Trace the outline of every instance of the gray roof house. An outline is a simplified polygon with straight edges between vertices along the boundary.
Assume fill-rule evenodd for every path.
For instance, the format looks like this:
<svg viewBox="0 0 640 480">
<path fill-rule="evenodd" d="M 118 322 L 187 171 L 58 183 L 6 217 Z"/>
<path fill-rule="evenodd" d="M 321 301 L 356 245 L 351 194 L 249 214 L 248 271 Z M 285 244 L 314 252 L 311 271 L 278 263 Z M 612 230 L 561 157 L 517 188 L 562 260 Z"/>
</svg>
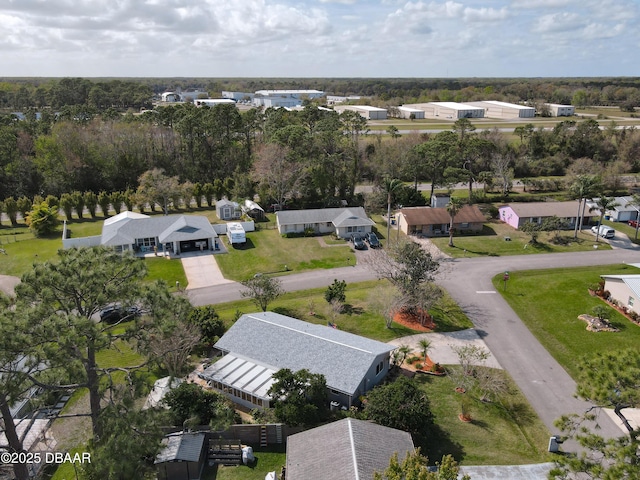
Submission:
<svg viewBox="0 0 640 480">
<path fill-rule="evenodd" d="M 101 236 L 72 238 L 67 239 L 63 233 L 63 248 L 90 246 L 103 246 L 114 247 L 117 251 L 130 250 L 141 253 L 156 251 L 160 253 L 170 252 L 178 253 L 201 250 L 219 250 L 217 235 L 206 216 L 190 215 L 151 216 L 129 211 L 126 211 L 104 220 Z"/>
<path fill-rule="evenodd" d="M 207 451 L 206 434 L 201 432 L 197 433 L 186 433 L 181 432 L 168 435 L 163 439 L 163 448 L 156 458 L 154 463 L 158 466 L 158 480 L 191 480 L 200 479 L 204 468 L 207 456 Z"/>
<path fill-rule="evenodd" d="M 342 238 L 349 238 L 352 233 L 365 233 L 370 232 L 375 223 L 368 217 L 363 207 L 345 207 L 341 208 L 333 208 L 298 210 L 282 211 L 276 212 L 276 218 L 279 234 L 296 233 L 302 233 L 309 229 L 313 230 L 316 234 L 324 234 L 333 233 Z"/>
<path fill-rule="evenodd" d="M 359 403 L 359 397 L 382 381 L 390 367 L 390 353 L 396 348 L 391 345 L 342 331 L 328 326 L 314 324 L 271 312 L 260 312 L 241 316 L 214 346 L 225 354 L 221 359 L 207 367 L 199 376 L 208 382 L 211 387 L 224 393 L 236 403 L 252 408 L 269 406 L 270 399 L 267 392 L 273 382 L 272 375 L 284 367 L 294 371 L 306 369 L 313 373 L 325 375 L 330 401 L 349 406 Z"/>
<path fill-rule="evenodd" d="M 638 219 L 640 212 L 640 206 L 633 205 L 633 196 L 625 196 L 623 197 L 614 197 L 614 201 L 617 205 L 612 209 L 605 212 L 605 216 L 612 221 L 625 222 Z M 597 199 L 592 199 L 587 201 L 587 210 L 592 207 L 595 208 Z M 599 216 L 600 212 L 599 210 L 595 210 L 594 214 Z"/>
<path fill-rule="evenodd" d="M 123 250 L 133 249 L 135 251 L 151 251 L 156 247 L 160 252 L 165 251 L 177 253 L 194 250 L 206 250 L 215 249 L 217 235 L 207 218 L 203 216 L 188 215 L 149 216 L 127 211 L 105 220 L 102 232 L 101 245 L 110 246 Z"/>
<path fill-rule="evenodd" d="M 399 430 L 352 418 L 346 418 L 341 420 L 289 436 L 287 440 L 286 465 L 286 477 L 297 480 L 372 479 L 375 472 L 382 472 L 388 467 L 390 458 L 397 452 L 400 461 L 404 459 L 407 453 L 413 452 L 414 445 L 410 434 Z"/>
</svg>

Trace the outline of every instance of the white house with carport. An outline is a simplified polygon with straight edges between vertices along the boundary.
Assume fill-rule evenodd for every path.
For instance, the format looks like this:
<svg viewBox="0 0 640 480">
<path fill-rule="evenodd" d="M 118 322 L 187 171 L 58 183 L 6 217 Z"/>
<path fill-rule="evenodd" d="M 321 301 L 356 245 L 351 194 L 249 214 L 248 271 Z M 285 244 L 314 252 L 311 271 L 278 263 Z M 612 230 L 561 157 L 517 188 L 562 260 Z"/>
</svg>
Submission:
<svg viewBox="0 0 640 480">
<path fill-rule="evenodd" d="M 633 275 L 600 275 L 604 282 L 604 290 L 609 291 L 611 298 L 617 301 L 621 307 L 626 307 L 629 311 L 633 311 L 640 316 L 640 275 L 637 274 Z"/>
<path fill-rule="evenodd" d="M 276 221 L 279 234 L 296 233 L 303 233 L 308 230 L 312 230 L 317 234 L 326 234 L 333 233 L 342 238 L 349 238 L 352 233 L 365 233 L 370 232 L 375 224 L 367 215 L 363 207 L 343 207 L 337 208 L 312 209 L 280 211 L 276 212 Z"/>
<path fill-rule="evenodd" d="M 273 382 L 272 375 L 279 370 L 285 368 L 295 371 L 306 369 L 315 374 L 323 374 L 326 380 L 329 400 L 346 407 L 359 404 L 359 397 L 370 390 L 384 379 L 390 367 L 390 354 L 396 348 L 391 345 L 349 333 L 327 326 L 310 323 L 272 312 L 261 312 L 242 315 L 214 346 L 225 355 L 197 375 L 211 387 L 223 393 L 236 403 L 250 408 L 269 407 L 271 400 L 267 393 Z"/>
<path fill-rule="evenodd" d="M 99 246 L 113 247 L 118 251 L 124 251 L 131 250 L 137 253 L 155 252 L 160 253 L 172 253 L 177 254 L 189 251 L 218 250 L 217 240 L 218 236 L 207 218 L 203 216 L 191 215 L 150 216 L 130 211 L 125 211 L 104 221 L 101 235 L 92 237 L 63 239 L 63 248 Z"/>
</svg>

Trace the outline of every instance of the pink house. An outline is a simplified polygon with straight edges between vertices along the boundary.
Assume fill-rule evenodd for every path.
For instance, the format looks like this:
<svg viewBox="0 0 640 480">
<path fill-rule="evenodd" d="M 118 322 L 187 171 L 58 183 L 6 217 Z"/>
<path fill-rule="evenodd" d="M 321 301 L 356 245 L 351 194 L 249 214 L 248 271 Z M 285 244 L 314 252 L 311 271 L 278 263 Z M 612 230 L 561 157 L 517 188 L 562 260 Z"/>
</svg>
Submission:
<svg viewBox="0 0 640 480">
<path fill-rule="evenodd" d="M 578 217 L 578 201 L 566 201 L 564 202 L 547 202 L 513 203 L 499 207 L 499 219 L 516 229 L 529 222 L 540 224 L 547 218 L 555 216 L 566 221 L 569 228 L 574 228 Z M 591 218 L 597 214 L 589 212 L 587 207 L 583 224 L 588 225 Z"/>
</svg>

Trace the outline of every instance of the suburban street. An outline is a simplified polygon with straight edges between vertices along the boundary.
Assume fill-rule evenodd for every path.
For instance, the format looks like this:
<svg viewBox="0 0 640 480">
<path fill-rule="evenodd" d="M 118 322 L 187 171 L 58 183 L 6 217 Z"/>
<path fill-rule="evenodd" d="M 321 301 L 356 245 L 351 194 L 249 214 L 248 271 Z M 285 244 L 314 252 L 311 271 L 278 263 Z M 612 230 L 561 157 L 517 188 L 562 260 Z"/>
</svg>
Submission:
<svg viewBox="0 0 640 480">
<path fill-rule="evenodd" d="M 500 272 L 549 268 L 568 268 L 587 265 L 602 265 L 640 262 L 640 252 L 629 249 L 613 249 L 615 250 L 500 257 L 484 257 L 443 260 L 437 282 L 446 289 L 471 319 L 480 335 L 497 360 L 509 373 L 527 398 L 534 409 L 552 433 L 558 433 L 552 422 L 564 414 L 585 412 L 591 405 L 574 397 L 576 385 L 574 381 L 540 344 L 492 285 L 491 278 Z M 349 283 L 375 279 L 375 274 L 360 264 L 335 269 L 307 272 L 279 277 L 285 290 L 292 291 L 328 286 L 335 279 L 344 280 Z M 194 305 L 214 304 L 240 299 L 241 284 L 227 283 L 188 291 L 189 298 Z M 607 437 L 620 436 L 622 432 L 607 415 L 601 415 L 599 419 L 600 433 Z M 511 275 L 510 283 L 517 281 L 517 275 Z"/>
</svg>

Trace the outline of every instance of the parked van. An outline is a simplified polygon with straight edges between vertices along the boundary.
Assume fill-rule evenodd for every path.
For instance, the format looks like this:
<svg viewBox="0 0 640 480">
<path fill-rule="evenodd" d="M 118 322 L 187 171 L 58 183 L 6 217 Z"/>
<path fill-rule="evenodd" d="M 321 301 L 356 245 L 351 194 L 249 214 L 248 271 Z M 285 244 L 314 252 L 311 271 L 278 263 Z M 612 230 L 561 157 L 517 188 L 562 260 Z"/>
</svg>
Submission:
<svg viewBox="0 0 640 480">
<path fill-rule="evenodd" d="M 234 246 L 238 245 L 242 245 L 246 243 L 246 236 L 245 231 L 241 223 L 237 222 L 232 222 L 227 224 L 227 237 L 230 244 Z"/>
<path fill-rule="evenodd" d="M 599 235 L 599 236 L 607 239 L 611 239 L 615 237 L 615 230 L 612 228 L 606 225 L 601 225 L 599 226 L 593 226 L 591 230 L 592 230 L 592 233 Z"/>
</svg>

